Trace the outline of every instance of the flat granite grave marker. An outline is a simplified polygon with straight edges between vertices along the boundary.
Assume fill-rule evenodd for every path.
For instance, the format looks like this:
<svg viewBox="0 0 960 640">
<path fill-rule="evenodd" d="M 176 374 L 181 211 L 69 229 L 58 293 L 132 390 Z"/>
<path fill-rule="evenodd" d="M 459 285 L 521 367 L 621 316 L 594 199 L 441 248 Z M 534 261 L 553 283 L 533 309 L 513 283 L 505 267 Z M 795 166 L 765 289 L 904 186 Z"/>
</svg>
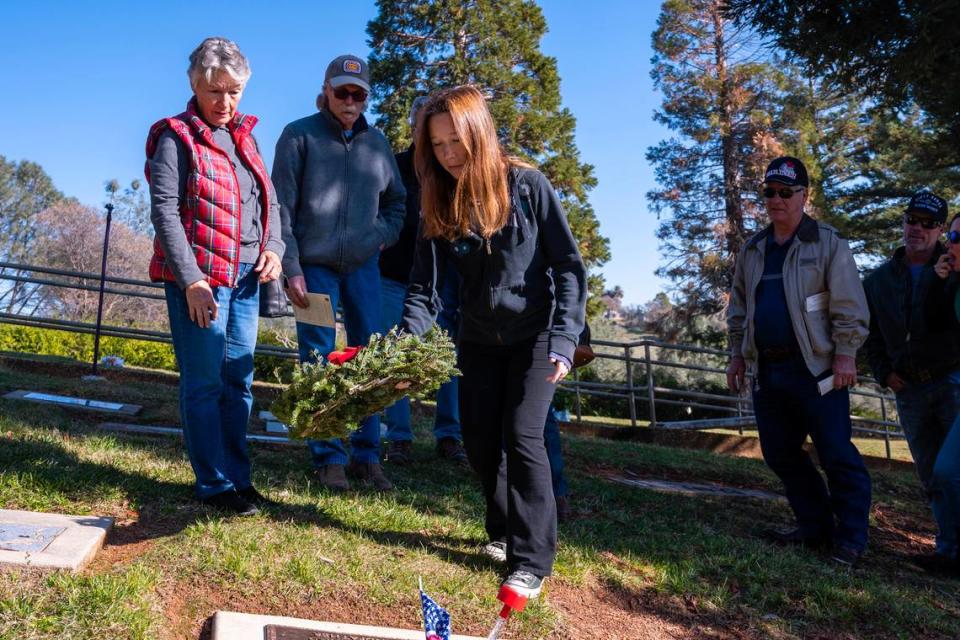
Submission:
<svg viewBox="0 0 960 640">
<path fill-rule="evenodd" d="M 103 543 L 107 533 L 113 522 L 112 518 L 89 516 L 75 516 L 0 509 L 0 565 L 8 565 L 57 569 L 80 570 L 90 562 Z"/>
<path fill-rule="evenodd" d="M 412 630 L 373 626 L 316 621 L 279 616 L 258 615 L 219 611 L 214 615 L 211 640 L 424 640 L 423 630 Z M 451 635 L 451 640 L 484 640 L 478 637 L 459 635 Z"/>
<path fill-rule="evenodd" d="M 22 400 L 40 403 L 50 404 L 86 410 L 90 410 L 114 413 L 131 416 L 138 414 L 142 409 L 141 405 L 110 402 L 53 394 L 23 390 L 17 390 L 2 396 L 6 399 Z"/>
<path fill-rule="evenodd" d="M 785 496 L 763 490 L 747 489 L 710 484 L 687 482 L 678 482 L 665 480 L 611 476 L 609 480 L 621 484 L 655 491 L 693 496 L 710 496 L 740 498 L 749 498 L 773 501 L 786 501 Z"/>
<path fill-rule="evenodd" d="M 262 410 L 259 414 L 260 418 L 265 421 L 265 428 L 268 433 L 276 433 L 287 434 L 289 431 L 289 426 L 279 421 L 270 411 Z"/>
<path fill-rule="evenodd" d="M 175 427 L 108 422 L 98 424 L 98 428 L 114 432 L 144 435 L 170 436 L 181 437 L 183 433 L 181 428 Z M 287 437 L 255 434 L 248 433 L 246 438 L 248 442 L 290 445 L 301 445 L 300 441 L 291 440 Z"/>
<path fill-rule="evenodd" d="M 42 551 L 52 542 L 55 537 L 64 531 L 65 527 L 45 527 L 33 525 L 25 525 L 0 522 L 0 550 L 38 553 Z"/>
</svg>

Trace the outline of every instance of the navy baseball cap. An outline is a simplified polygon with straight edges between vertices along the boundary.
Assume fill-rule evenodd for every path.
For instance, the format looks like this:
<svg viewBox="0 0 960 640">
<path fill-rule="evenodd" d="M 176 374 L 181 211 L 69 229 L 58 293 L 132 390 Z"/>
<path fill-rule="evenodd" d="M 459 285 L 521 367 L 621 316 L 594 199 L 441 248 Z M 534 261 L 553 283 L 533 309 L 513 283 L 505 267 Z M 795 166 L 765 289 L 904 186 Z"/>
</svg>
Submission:
<svg viewBox="0 0 960 640">
<path fill-rule="evenodd" d="M 325 81 L 334 88 L 350 84 L 358 85 L 369 93 L 371 89 L 368 65 L 363 59 L 352 55 L 343 55 L 336 58 L 328 65 L 325 75 Z"/>
<path fill-rule="evenodd" d="M 764 177 L 764 183 L 776 182 L 790 186 L 798 186 L 809 187 L 809 182 L 807 171 L 803 164 L 799 159 L 788 156 L 784 156 L 775 159 L 767 167 Z"/>
<path fill-rule="evenodd" d="M 928 191 L 922 191 L 914 194 L 910 200 L 905 213 L 919 213 L 924 214 L 940 222 L 945 222 L 948 216 L 948 206 L 945 200 Z"/>
</svg>

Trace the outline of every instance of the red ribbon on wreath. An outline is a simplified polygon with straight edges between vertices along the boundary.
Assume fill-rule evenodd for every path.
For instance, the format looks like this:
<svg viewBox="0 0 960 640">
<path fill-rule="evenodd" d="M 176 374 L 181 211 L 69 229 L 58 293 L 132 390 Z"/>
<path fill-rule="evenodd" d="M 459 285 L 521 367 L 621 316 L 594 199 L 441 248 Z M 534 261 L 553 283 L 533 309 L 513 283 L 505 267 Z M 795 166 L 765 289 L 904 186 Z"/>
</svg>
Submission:
<svg viewBox="0 0 960 640">
<path fill-rule="evenodd" d="M 354 358 L 359 352 L 362 347 L 358 346 L 354 347 L 347 346 L 342 350 L 332 352 L 327 356 L 327 360 L 330 364 L 337 365 L 341 365 Z"/>
</svg>

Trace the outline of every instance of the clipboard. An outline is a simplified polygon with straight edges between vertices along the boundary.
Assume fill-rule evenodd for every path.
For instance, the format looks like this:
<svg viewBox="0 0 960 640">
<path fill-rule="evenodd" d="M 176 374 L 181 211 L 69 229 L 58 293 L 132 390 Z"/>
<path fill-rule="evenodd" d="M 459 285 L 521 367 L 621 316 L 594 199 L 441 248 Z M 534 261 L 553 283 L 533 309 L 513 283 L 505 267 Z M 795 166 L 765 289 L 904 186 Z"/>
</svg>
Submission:
<svg viewBox="0 0 960 640">
<path fill-rule="evenodd" d="M 335 317 L 330 298 L 328 294 L 312 293 L 305 294 L 309 304 L 308 308 L 304 309 L 292 304 L 296 321 L 301 323 L 332 328 L 336 328 Z"/>
</svg>

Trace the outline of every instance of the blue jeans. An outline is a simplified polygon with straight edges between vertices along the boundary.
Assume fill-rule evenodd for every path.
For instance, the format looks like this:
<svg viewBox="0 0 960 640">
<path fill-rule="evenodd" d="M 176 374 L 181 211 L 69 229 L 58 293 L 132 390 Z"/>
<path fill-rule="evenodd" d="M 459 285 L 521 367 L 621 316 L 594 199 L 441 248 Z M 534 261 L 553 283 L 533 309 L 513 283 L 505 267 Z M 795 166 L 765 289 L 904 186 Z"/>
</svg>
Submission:
<svg viewBox="0 0 960 640">
<path fill-rule="evenodd" d="M 244 263 L 239 266 L 237 287 L 213 287 L 213 293 L 218 306 L 217 319 L 207 328 L 201 328 L 191 320 L 185 294 L 175 283 L 165 283 L 165 294 L 173 343 L 180 374 L 179 399 L 185 444 L 196 479 L 196 495 L 202 499 L 233 489 L 243 490 L 251 486 L 249 457 L 247 452 L 246 433 L 253 402 L 252 387 L 259 309 L 259 282 L 251 264 Z"/>
<path fill-rule="evenodd" d="M 553 489 L 555 497 L 564 497 L 569 493 L 564 473 L 564 461 L 559 428 L 559 421 L 556 409 L 551 405 L 547 414 L 544 430 L 544 438 L 550 467 Z"/>
<path fill-rule="evenodd" d="M 436 413 L 434 423 L 434 434 L 437 441 L 446 438 L 461 440 L 458 396 L 458 386 L 457 377 L 439 387 L 436 393 Z M 383 329 L 384 333 L 400 323 L 402 319 L 406 285 L 388 278 L 381 278 L 381 290 Z M 385 419 L 388 425 L 386 439 L 390 442 L 413 441 L 409 398 L 405 397 L 385 410 Z M 437 319 L 437 324 L 448 332 L 454 340 L 456 336 L 456 322 L 458 303 L 458 279 L 454 270 L 444 280 L 439 293 L 443 307 Z"/>
<path fill-rule="evenodd" d="M 948 557 L 956 557 L 960 524 L 960 385 L 945 378 L 924 384 L 908 386 L 896 395 L 896 401 L 901 424 L 908 442 L 918 475 L 928 495 L 938 530 L 935 551 Z"/>
<path fill-rule="evenodd" d="M 819 394 L 816 378 L 811 375 L 802 359 L 797 358 L 785 362 L 761 364 L 753 392 L 753 399 L 763 457 L 768 465 L 784 483 L 786 495 L 803 536 L 833 538 L 836 543 L 862 551 L 866 547 L 871 496 L 871 481 L 860 454 L 851 441 L 852 426 L 849 416 L 849 394 L 847 389 L 834 390 L 823 396 Z M 802 446 L 809 434 L 814 444 L 820 464 L 827 476 L 827 486 Z"/>
<path fill-rule="evenodd" d="M 325 266 L 301 264 L 308 292 L 327 294 L 334 310 L 342 303 L 348 346 L 366 345 L 371 335 L 380 331 L 382 325 L 380 317 L 380 282 L 378 262 L 378 255 L 374 255 L 356 270 L 349 273 L 340 273 Z M 379 463 L 380 429 L 379 415 L 367 418 L 350 436 L 351 452 L 349 458 L 358 463 Z M 296 324 L 300 359 L 305 362 L 314 360 L 314 351 L 324 358 L 335 349 L 336 332 L 334 328 L 298 323 Z M 347 464 L 348 456 L 344 442 L 339 439 L 325 440 L 307 440 L 314 464 L 319 467 L 331 464 Z"/>
</svg>

